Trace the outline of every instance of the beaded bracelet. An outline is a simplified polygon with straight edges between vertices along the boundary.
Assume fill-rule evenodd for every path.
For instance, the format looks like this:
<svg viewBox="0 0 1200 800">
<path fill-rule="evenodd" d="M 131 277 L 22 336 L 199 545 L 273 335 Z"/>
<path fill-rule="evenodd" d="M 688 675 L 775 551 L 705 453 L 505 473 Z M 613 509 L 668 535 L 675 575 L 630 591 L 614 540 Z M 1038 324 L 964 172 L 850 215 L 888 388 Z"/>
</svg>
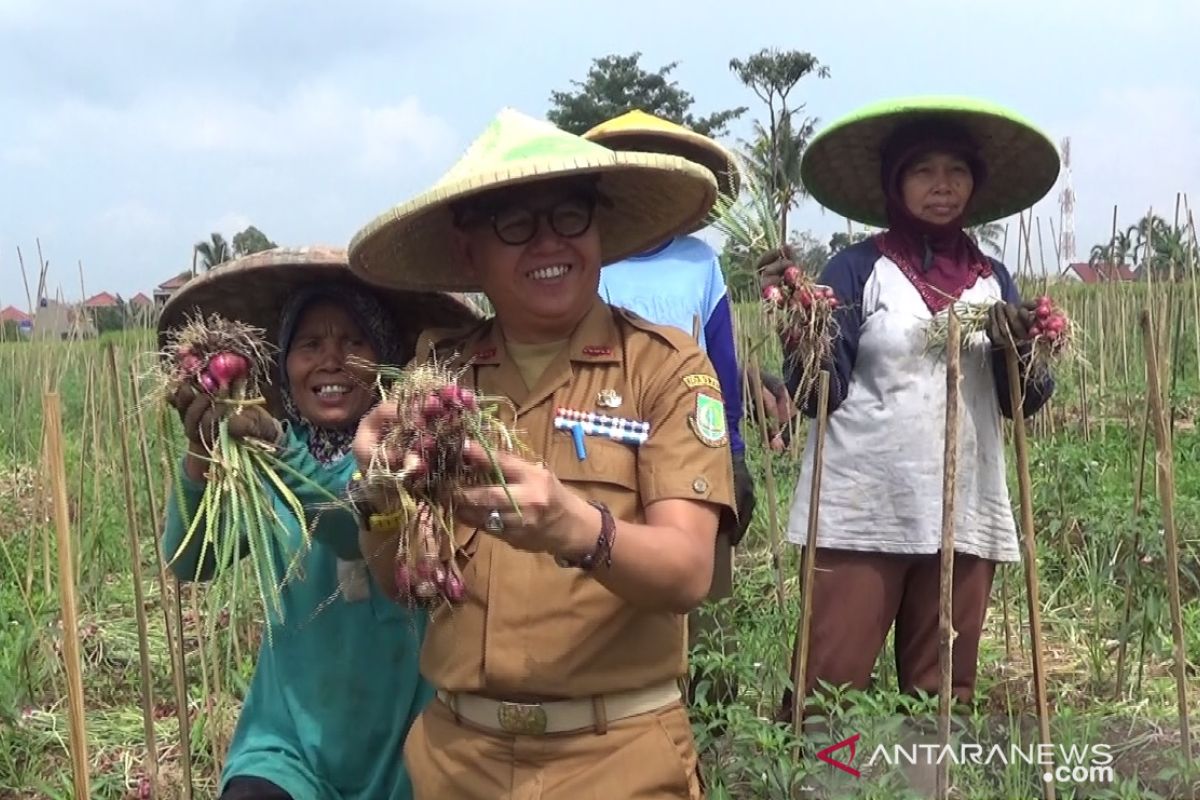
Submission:
<svg viewBox="0 0 1200 800">
<path fill-rule="evenodd" d="M 601 528 L 594 551 L 577 560 L 572 560 L 562 557 L 557 557 L 556 561 L 559 566 L 578 568 L 585 572 L 591 572 L 601 558 L 606 567 L 611 567 L 611 551 L 615 541 L 616 530 L 615 521 L 611 513 L 605 504 L 589 500 L 589 504 L 598 509 L 601 515 Z"/>
</svg>

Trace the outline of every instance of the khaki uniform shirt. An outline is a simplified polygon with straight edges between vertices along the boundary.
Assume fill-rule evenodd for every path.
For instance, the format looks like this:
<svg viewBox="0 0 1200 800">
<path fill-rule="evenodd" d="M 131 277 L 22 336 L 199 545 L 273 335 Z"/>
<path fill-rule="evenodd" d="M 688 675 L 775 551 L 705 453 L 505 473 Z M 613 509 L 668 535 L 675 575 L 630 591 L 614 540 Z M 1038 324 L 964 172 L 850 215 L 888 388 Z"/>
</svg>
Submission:
<svg viewBox="0 0 1200 800">
<path fill-rule="evenodd" d="M 504 355 L 503 339 L 490 320 L 461 335 L 427 331 L 417 347 L 419 359 L 434 349 L 441 361 L 472 362 L 459 381 L 483 395 L 508 397 L 515 405 L 517 434 L 565 485 L 588 499 L 605 503 L 616 519 L 644 523 L 644 507 L 657 500 L 679 498 L 709 502 L 721 507 L 723 517 L 734 515 L 732 467 L 720 393 L 711 363 L 687 335 L 604 304 L 599 299 L 531 390 L 527 388 L 515 363 Z M 492 534 L 460 526 L 455 532 L 466 591 L 463 605 L 439 608 L 432 616 L 422 651 L 421 672 L 439 689 L 517 700 L 572 698 L 642 688 L 686 675 L 685 617 L 668 611 L 650 612 L 633 607 L 581 570 L 557 566 L 552 556 L 519 551 Z M 640 446 L 590 434 L 585 437 L 586 459 L 579 460 L 571 434 L 554 426 L 556 411 L 564 408 L 650 422 L 648 438 Z M 621 551 L 619 534 L 613 552 Z"/>
</svg>

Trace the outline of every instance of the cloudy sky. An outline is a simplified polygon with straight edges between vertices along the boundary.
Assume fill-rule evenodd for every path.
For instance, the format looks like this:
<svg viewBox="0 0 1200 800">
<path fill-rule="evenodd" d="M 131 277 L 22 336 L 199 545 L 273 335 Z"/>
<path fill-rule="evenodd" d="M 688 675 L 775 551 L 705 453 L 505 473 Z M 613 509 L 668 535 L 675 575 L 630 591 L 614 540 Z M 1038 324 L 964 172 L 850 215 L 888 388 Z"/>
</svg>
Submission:
<svg viewBox="0 0 1200 800">
<path fill-rule="evenodd" d="M 1151 207 L 1173 217 L 1177 192 L 1200 204 L 1200 3 L 1195 0 L 849 0 L 843 3 L 672 0 L 403 2 L 399 0 L 0 0 L 0 305 L 25 305 L 16 248 L 32 268 L 38 238 L 51 265 L 49 284 L 71 298 L 79 296 L 78 261 L 83 264 L 88 294 L 104 289 L 131 296 L 190 266 L 192 244 L 215 230 L 230 236 L 251 222 L 280 244 L 344 243 L 367 219 L 435 181 L 502 105 L 543 116 L 551 93 L 584 76 L 593 56 L 641 51 L 646 68 L 679 60 L 675 76 L 696 97 L 698 113 L 743 104 L 752 108 L 732 134 L 743 137 L 761 107 L 728 69 L 728 60 L 768 46 L 809 50 L 831 68 L 832 78 L 802 84 L 810 113 L 826 122 L 863 103 L 905 93 L 966 93 L 1008 104 L 1040 123 L 1056 140 L 1071 136 L 1080 255 L 1108 236 L 1115 203 L 1124 226 Z M 794 215 L 794 225 L 826 236 L 846 223 L 809 203 Z M 1055 194 L 1039 206 L 1048 263 L 1054 260 L 1048 220 L 1059 221 Z"/>
</svg>

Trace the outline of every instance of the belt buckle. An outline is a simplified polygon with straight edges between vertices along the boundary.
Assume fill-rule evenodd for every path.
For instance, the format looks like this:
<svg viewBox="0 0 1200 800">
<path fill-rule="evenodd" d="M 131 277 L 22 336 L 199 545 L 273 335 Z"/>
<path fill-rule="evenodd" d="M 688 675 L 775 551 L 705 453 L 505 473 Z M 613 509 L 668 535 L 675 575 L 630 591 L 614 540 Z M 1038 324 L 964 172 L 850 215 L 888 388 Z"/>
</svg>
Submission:
<svg viewBox="0 0 1200 800">
<path fill-rule="evenodd" d="M 499 725 L 507 733 L 517 735 L 541 735 L 545 733 L 547 726 L 547 716 L 545 710 L 541 704 L 527 704 L 507 702 L 500 702 L 497 714 Z"/>
</svg>

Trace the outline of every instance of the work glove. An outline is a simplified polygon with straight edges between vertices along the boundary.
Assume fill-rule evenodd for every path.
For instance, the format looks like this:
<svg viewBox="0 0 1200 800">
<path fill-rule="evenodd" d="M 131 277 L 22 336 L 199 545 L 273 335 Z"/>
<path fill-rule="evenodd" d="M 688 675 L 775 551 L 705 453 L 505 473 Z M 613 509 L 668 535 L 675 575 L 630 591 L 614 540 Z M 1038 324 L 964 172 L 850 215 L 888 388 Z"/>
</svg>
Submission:
<svg viewBox="0 0 1200 800">
<path fill-rule="evenodd" d="M 745 535 L 750 523 L 756 503 L 755 487 L 753 478 L 746 464 L 742 454 L 733 455 L 733 470 L 735 503 L 738 516 L 738 521 L 736 529 L 730 533 L 730 544 L 736 547 Z"/>
<path fill-rule="evenodd" d="M 218 424 L 223 415 L 228 414 L 229 418 L 228 430 L 231 437 L 239 439 L 254 438 L 270 444 L 277 444 L 282 440 L 283 432 L 282 425 L 262 405 L 243 405 L 237 408 L 224 408 L 207 393 L 198 391 L 189 384 L 179 389 L 171 400 L 182 421 L 185 435 L 195 452 L 208 454 L 217 438 Z"/>
<path fill-rule="evenodd" d="M 768 251 L 758 258 L 755 263 L 754 268 L 758 278 L 760 292 L 770 286 L 779 284 L 786 268 L 795 264 L 794 253 L 790 247 L 785 245 L 780 248 Z"/>
<path fill-rule="evenodd" d="M 1036 302 L 1027 301 L 1019 305 L 1011 303 L 997 302 L 988 311 L 986 326 L 986 333 L 992 345 L 998 348 L 1007 348 L 1010 344 L 1010 338 L 1018 346 L 1029 342 L 1032 338 L 1030 330 L 1037 320 L 1036 313 Z"/>
</svg>

